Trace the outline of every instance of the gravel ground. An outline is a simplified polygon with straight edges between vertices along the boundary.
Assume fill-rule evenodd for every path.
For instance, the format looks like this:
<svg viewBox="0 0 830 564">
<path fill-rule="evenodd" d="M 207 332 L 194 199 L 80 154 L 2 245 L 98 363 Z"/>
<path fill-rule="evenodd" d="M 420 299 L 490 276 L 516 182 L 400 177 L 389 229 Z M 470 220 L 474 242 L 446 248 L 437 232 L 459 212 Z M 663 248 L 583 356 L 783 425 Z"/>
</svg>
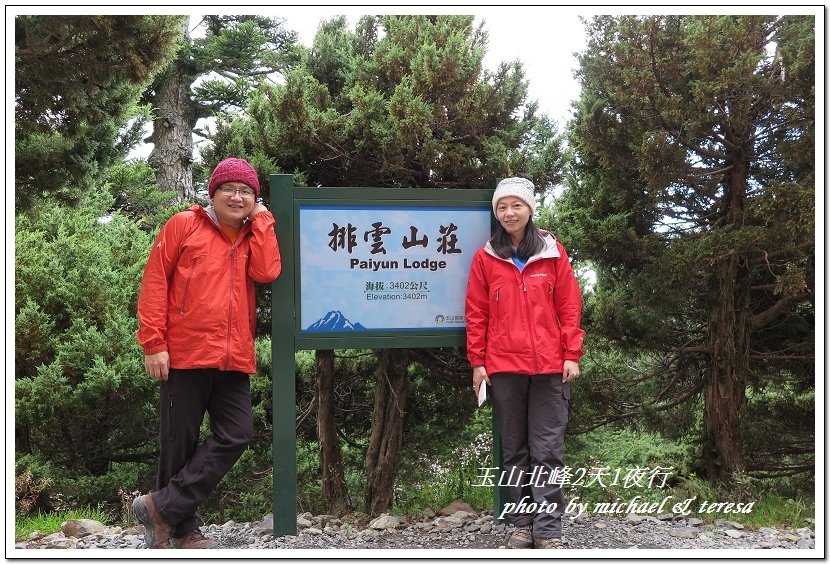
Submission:
<svg viewBox="0 0 830 564">
<path fill-rule="evenodd" d="M 458 510 L 446 515 L 425 514 L 418 517 L 382 516 L 370 522 L 364 518 L 350 522 L 328 515 L 313 516 L 309 514 L 298 516 L 298 535 L 274 537 L 272 519 L 269 515 L 259 522 L 202 526 L 202 532 L 225 549 L 263 551 L 262 556 L 273 550 L 334 550 L 331 556 L 350 557 L 355 555 L 354 550 L 377 549 L 396 550 L 398 556 L 419 557 L 419 549 L 504 549 L 510 531 L 504 524 L 493 524 L 492 514 Z M 769 557 L 778 550 L 796 550 L 792 557 L 817 557 L 815 533 L 810 527 L 794 529 L 766 527 L 751 529 L 731 521 L 720 519 L 705 524 L 698 519 L 672 516 L 630 516 L 619 518 L 591 515 L 575 519 L 565 518 L 563 525 L 564 547 L 568 553 L 579 556 L 575 549 L 605 549 L 633 551 L 652 549 L 738 551 L 743 558 L 751 555 L 746 550 L 758 551 L 756 557 Z M 62 532 L 17 543 L 14 549 L 145 549 L 142 526 L 108 527 L 94 521 L 85 523 L 65 523 Z M 440 556 L 450 558 L 467 553 L 459 551 L 454 553 L 440 552 Z M 530 551 L 521 551 L 523 555 L 542 556 Z M 261 556 L 245 552 L 245 558 Z"/>
</svg>

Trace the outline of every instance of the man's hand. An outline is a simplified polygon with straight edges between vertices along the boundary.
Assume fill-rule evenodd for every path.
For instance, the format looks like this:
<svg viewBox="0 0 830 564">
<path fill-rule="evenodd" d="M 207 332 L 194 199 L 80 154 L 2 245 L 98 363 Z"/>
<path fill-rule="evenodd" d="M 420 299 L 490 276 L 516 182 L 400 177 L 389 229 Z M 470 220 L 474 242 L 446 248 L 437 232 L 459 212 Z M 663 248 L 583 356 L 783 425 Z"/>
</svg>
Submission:
<svg viewBox="0 0 830 564">
<path fill-rule="evenodd" d="M 252 218 L 257 214 L 263 211 L 267 211 L 267 210 L 266 206 L 262 203 L 261 202 L 257 202 L 249 216 L 249 218 Z"/>
<path fill-rule="evenodd" d="M 564 361 L 562 381 L 564 383 L 574 379 L 579 376 L 580 372 L 579 366 L 577 362 L 569 360 Z"/>
<path fill-rule="evenodd" d="M 147 374 L 157 380 L 162 381 L 168 381 L 170 360 L 169 359 L 169 353 L 166 351 L 162 351 L 151 355 L 145 355 L 145 370 Z"/>
</svg>

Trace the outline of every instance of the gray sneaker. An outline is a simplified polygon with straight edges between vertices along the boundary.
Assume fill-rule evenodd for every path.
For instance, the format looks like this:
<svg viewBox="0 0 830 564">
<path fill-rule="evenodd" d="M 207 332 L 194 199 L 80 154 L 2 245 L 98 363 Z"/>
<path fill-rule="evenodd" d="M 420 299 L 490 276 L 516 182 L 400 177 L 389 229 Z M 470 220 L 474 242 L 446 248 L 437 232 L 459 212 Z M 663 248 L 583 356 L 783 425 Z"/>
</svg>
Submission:
<svg viewBox="0 0 830 564">
<path fill-rule="evenodd" d="M 154 506 L 151 494 L 136 497 L 133 502 L 132 507 L 133 512 L 137 519 L 141 522 L 145 529 L 144 539 L 146 544 L 149 549 L 167 549 L 172 548 L 171 541 L 172 531 L 172 527 L 164 521 L 162 517 L 158 514 Z"/>
<path fill-rule="evenodd" d="M 509 538 L 507 544 L 508 548 L 529 548 L 533 547 L 532 525 L 528 525 L 526 526 L 519 526 L 514 529 Z"/>
</svg>

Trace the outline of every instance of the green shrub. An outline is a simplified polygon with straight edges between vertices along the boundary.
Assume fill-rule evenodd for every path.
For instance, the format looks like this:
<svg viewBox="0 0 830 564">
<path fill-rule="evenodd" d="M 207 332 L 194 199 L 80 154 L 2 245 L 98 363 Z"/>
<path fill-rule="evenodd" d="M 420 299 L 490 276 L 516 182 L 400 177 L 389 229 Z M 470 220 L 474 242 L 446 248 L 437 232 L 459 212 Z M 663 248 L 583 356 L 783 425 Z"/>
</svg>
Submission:
<svg viewBox="0 0 830 564">
<path fill-rule="evenodd" d="M 149 461 L 154 457 L 157 432 L 157 384 L 143 373 L 143 354 L 135 339 L 137 291 L 152 237 L 119 213 L 101 222 L 109 202 L 86 201 L 76 209 L 44 204 L 16 217 L 15 250 L 15 447 L 17 456 L 31 455 L 48 465 L 53 478 L 52 491 L 76 485 L 64 493 L 66 503 L 115 496 L 115 492 L 83 480 L 104 477 L 121 461 Z"/>
<path fill-rule="evenodd" d="M 573 473 L 570 486 L 566 488 L 571 498 L 579 497 L 582 502 L 613 502 L 619 499 L 627 500 L 639 495 L 643 500 L 658 501 L 669 495 L 668 490 L 690 475 L 689 468 L 694 455 L 694 446 L 683 442 L 666 440 L 656 433 L 634 431 L 626 428 L 616 429 L 603 427 L 593 431 L 575 436 L 566 436 L 565 461 Z"/>
</svg>

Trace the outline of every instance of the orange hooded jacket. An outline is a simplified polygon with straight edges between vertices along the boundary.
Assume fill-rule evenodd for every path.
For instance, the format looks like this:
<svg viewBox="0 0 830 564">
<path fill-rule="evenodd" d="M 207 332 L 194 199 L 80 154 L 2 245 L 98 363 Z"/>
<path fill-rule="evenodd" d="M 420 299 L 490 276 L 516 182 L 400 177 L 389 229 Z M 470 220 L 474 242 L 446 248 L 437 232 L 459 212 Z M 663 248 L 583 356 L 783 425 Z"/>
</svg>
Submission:
<svg viewBox="0 0 830 564">
<path fill-rule="evenodd" d="M 170 368 L 181 369 L 210 368 L 252 374 L 256 372 L 254 341 L 256 307 L 254 282 L 270 283 L 281 273 L 281 259 L 274 228 L 275 220 L 270 212 L 262 211 L 245 222 L 233 244 L 223 233 L 212 209 L 193 205 L 188 210 L 175 214 L 164 226 L 154 242 L 142 279 L 138 305 L 139 328 L 136 336 L 146 356 L 167 350 L 170 357 Z"/>
</svg>

